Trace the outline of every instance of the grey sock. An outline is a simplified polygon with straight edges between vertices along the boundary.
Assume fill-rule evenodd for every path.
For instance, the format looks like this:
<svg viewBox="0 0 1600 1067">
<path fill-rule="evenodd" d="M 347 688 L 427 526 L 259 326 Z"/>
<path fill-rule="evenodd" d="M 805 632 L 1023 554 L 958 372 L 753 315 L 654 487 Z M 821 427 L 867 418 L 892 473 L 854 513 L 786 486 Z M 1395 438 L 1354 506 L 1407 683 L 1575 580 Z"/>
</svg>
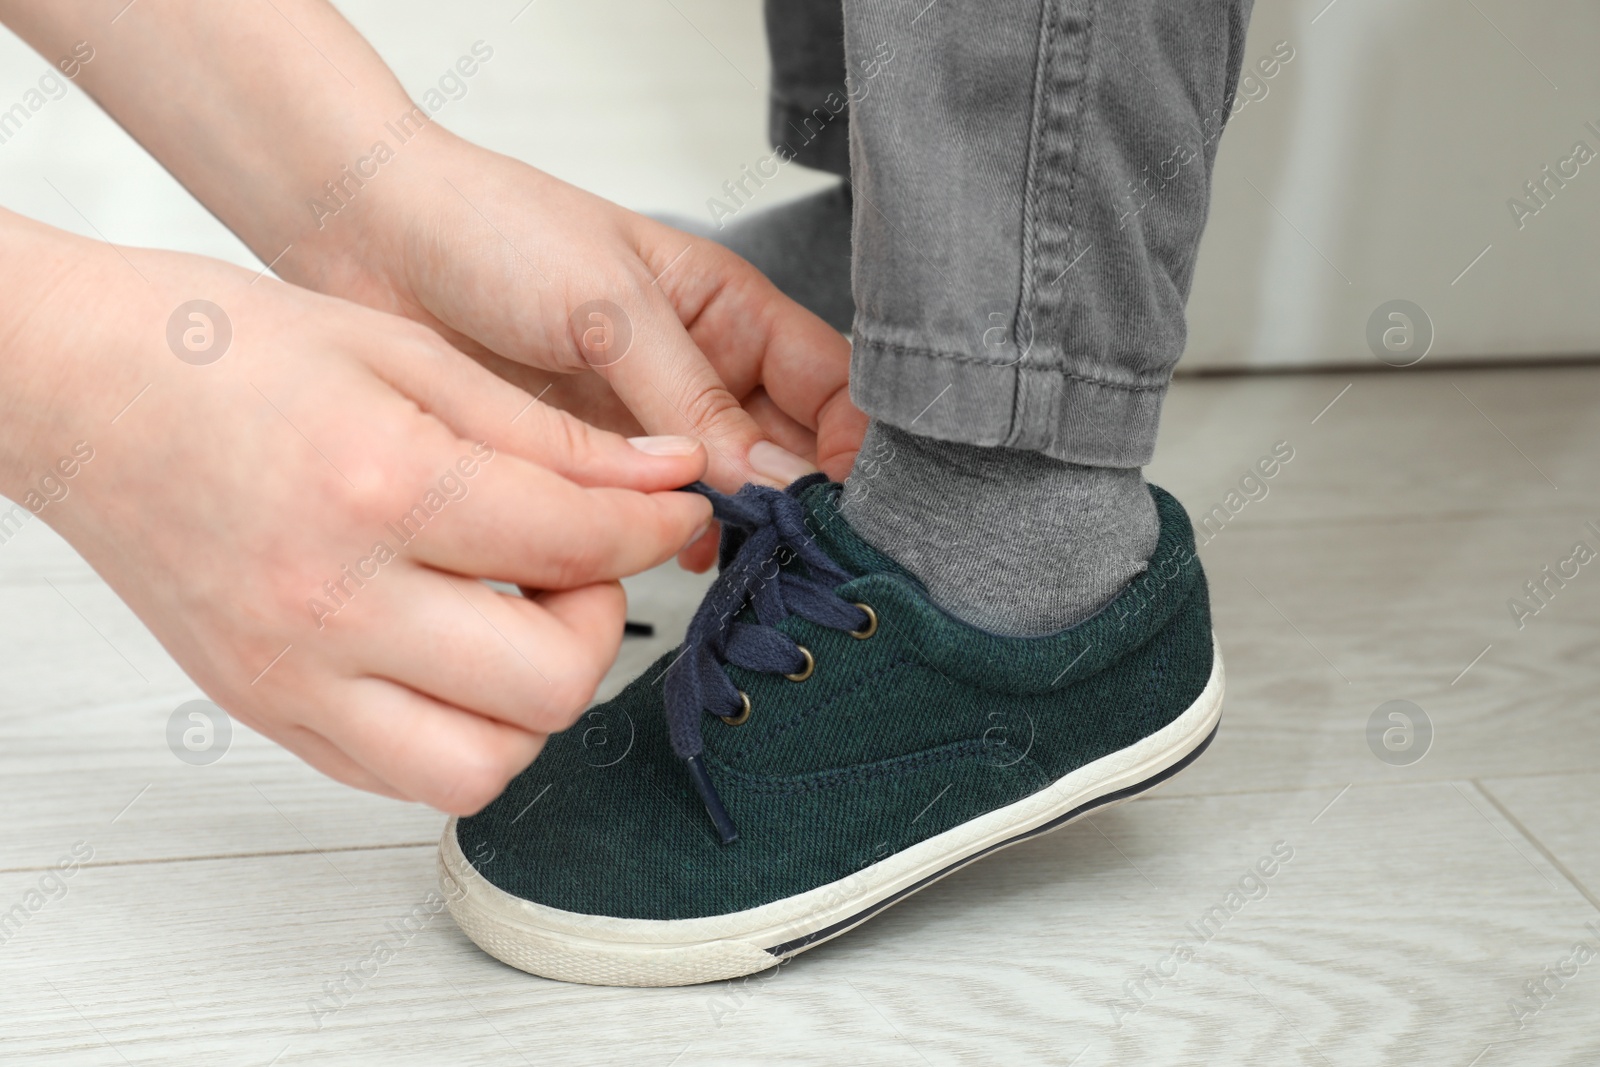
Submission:
<svg viewBox="0 0 1600 1067">
<path fill-rule="evenodd" d="M 993 632 L 1016 635 L 1050 634 L 1091 616 L 1145 569 L 1157 542 L 1160 523 L 1140 470 L 1079 466 L 1025 451 L 982 447 L 923 438 L 873 420 L 841 501 L 841 512 L 861 538 L 892 557 L 922 582 L 935 602 L 961 620 Z"/>
<path fill-rule="evenodd" d="M 851 199 L 848 186 L 842 184 L 769 209 L 729 218 L 722 229 L 707 228 L 703 234 L 733 250 L 762 271 L 781 291 L 843 332 L 851 329 L 854 311 L 851 287 Z"/>
</svg>

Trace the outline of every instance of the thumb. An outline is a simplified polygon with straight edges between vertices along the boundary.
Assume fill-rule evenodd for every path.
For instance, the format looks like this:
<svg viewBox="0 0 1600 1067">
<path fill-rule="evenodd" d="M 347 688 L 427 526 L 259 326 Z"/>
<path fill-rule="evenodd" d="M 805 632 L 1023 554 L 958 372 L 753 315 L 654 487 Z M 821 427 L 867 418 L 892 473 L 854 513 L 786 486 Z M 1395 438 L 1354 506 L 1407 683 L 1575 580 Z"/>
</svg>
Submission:
<svg viewBox="0 0 1600 1067">
<path fill-rule="evenodd" d="M 672 307 L 663 299 L 649 301 L 636 315 L 615 307 L 622 314 L 609 331 L 575 330 L 574 344 L 586 363 L 603 376 L 649 434 L 689 435 L 704 443 L 708 460 L 706 480 L 721 491 L 732 492 L 748 481 L 781 488 L 817 469 L 815 464 L 777 445 L 742 406 L 686 331 Z"/>
</svg>

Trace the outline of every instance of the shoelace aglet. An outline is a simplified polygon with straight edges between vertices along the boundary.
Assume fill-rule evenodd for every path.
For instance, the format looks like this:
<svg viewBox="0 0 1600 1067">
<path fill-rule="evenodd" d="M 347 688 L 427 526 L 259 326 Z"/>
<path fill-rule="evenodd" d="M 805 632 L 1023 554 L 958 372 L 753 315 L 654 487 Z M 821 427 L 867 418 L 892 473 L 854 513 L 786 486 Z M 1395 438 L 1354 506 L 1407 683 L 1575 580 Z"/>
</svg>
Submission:
<svg viewBox="0 0 1600 1067">
<path fill-rule="evenodd" d="M 705 767 L 701 756 L 697 754 L 686 759 L 692 781 L 723 844 L 728 845 L 738 840 L 739 833 L 718 794 Z"/>
</svg>

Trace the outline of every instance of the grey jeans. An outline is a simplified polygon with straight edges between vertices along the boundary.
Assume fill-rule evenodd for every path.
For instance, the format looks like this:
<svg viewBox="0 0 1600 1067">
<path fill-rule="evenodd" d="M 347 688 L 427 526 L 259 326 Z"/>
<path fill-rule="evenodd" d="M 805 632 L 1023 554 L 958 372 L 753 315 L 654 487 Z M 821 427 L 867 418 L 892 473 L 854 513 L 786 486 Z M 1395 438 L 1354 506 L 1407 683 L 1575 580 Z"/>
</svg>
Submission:
<svg viewBox="0 0 1600 1067">
<path fill-rule="evenodd" d="M 1098 466 L 1140 467 L 1152 456 L 1162 399 L 1186 338 L 1184 308 L 1208 206 L 1213 156 L 1235 92 L 1250 0 L 765 0 L 773 68 L 771 137 L 798 162 L 843 174 L 853 190 L 854 399 L 870 416 L 930 438 L 1038 451 L 1063 460 Z"/>
</svg>

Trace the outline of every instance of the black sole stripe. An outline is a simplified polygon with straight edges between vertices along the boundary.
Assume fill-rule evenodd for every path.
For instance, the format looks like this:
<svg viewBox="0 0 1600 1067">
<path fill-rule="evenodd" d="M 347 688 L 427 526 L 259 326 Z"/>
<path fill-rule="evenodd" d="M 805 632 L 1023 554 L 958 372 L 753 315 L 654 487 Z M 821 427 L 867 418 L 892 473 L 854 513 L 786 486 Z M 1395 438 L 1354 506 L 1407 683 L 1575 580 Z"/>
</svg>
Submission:
<svg viewBox="0 0 1600 1067">
<path fill-rule="evenodd" d="M 939 879 L 996 851 L 1032 837 L 1046 833 L 1092 810 L 1147 791 L 1176 775 L 1198 759 L 1214 740 L 1218 727 L 1214 727 L 1202 742 L 1181 759 L 1150 778 L 1091 800 L 1037 827 L 997 843 L 953 863 L 861 911 L 820 930 L 764 950 L 776 958 L 786 957 L 845 931 Z"/>
</svg>

